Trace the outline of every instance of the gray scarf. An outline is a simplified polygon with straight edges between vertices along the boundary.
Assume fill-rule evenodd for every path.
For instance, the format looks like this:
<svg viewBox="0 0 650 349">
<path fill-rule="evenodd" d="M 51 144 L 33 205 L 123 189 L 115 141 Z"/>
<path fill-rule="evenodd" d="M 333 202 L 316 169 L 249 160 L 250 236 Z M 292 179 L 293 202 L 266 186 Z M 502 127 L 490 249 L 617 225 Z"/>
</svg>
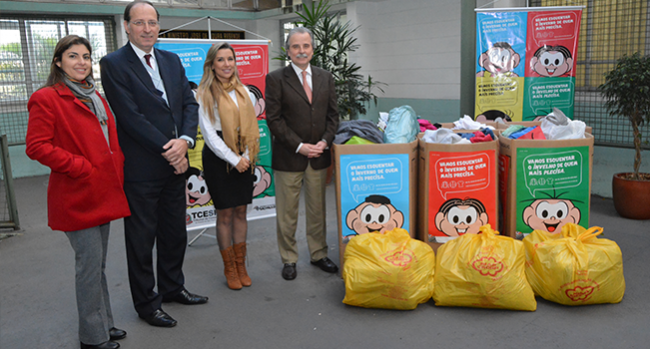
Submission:
<svg viewBox="0 0 650 349">
<path fill-rule="evenodd" d="M 94 113 L 98 119 L 106 140 L 106 142 L 110 144 L 109 140 L 107 123 L 108 119 L 103 103 L 99 96 L 95 92 L 95 84 L 94 79 L 90 76 L 86 77 L 85 82 L 81 82 L 73 79 L 66 75 L 65 75 L 63 80 L 67 87 L 68 86 L 72 93 Z"/>
</svg>

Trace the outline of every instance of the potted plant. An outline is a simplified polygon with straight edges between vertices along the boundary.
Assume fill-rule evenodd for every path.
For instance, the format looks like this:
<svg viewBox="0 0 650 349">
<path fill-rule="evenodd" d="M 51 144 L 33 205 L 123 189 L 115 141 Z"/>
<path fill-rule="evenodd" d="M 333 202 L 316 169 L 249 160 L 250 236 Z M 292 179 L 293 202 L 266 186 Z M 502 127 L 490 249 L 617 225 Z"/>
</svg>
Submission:
<svg viewBox="0 0 650 349">
<path fill-rule="evenodd" d="M 623 217 L 635 219 L 650 219 L 650 173 L 640 173 L 642 136 L 639 128 L 645 123 L 650 121 L 650 55 L 642 56 L 637 52 L 630 56 L 625 56 L 618 60 L 614 69 L 605 75 L 605 83 L 598 87 L 605 99 L 605 106 L 610 115 L 625 117 L 630 121 L 633 133 L 635 151 L 634 172 L 628 173 L 618 173 L 614 175 L 612 187 L 614 204 L 617 211 Z"/>
</svg>

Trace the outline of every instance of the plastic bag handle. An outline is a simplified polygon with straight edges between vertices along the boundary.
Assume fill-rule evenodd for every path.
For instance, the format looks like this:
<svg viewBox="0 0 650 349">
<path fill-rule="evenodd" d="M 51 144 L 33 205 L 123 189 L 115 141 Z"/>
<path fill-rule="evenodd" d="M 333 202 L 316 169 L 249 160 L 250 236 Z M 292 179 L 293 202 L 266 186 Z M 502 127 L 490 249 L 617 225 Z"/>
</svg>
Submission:
<svg viewBox="0 0 650 349">
<path fill-rule="evenodd" d="M 578 236 L 576 240 L 584 241 L 593 237 L 595 237 L 602 234 L 603 232 L 603 228 L 601 227 L 594 226 L 585 231 Z"/>
<path fill-rule="evenodd" d="M 479 232 L 478 234 L 485 236 L 485 238 L 491 237 L 493 236 L 500 235 L 500 232 L 492 229 L 490 224 L 485 224 L 487 225 L 484 225 L 479 228 Z"/>
</svg>

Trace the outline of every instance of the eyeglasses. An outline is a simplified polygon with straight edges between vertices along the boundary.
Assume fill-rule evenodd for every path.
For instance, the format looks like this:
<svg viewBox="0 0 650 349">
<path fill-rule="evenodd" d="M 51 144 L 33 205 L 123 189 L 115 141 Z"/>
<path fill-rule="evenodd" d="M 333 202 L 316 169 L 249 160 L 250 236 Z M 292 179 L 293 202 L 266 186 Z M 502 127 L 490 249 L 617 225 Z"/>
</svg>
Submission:
<svg viewBox="0 0 650 349">
<path fill-rule="evenodd" d="M 159 23 L 158 21 L 151 20 L 149 21 L 138 20 L 134 21 L 131 21 L 132 24 L 138 27 L 141 27 L 145 25 L 146 24 L 148 24 L 149 27 L 158 27 Z"/>
</svg>

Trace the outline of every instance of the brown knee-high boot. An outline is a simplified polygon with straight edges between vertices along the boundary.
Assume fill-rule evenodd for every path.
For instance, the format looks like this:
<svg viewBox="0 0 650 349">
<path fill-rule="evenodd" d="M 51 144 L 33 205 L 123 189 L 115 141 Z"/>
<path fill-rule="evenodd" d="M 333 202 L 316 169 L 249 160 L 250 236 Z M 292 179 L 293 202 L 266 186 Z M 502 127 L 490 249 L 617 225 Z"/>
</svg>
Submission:
<svg viewBox="0 0 650 349">
<path fill-rule="evenodd" d="M 252 282 L 250 277 L 248 275 L 245 267 L 246 247 L 246 243 L 244 242 L 242 243 L 236 244 L 232 247 L 234 247 L 235 258 L 237 270 L 241 284 L 246 287 L 251 286 Z"/>
<path fill-rule="evenodd" d="M 238 290 L 242 288 L 242 284 L 241 284 L 237 270 L 235 259 L 235 255 L 233 245 L 224 250 L 220 250 L 222 257 L 224 265 L 224 273 L 226 277 L 227 283 L 229 288 L 234 290 Z"/>
</svg>

